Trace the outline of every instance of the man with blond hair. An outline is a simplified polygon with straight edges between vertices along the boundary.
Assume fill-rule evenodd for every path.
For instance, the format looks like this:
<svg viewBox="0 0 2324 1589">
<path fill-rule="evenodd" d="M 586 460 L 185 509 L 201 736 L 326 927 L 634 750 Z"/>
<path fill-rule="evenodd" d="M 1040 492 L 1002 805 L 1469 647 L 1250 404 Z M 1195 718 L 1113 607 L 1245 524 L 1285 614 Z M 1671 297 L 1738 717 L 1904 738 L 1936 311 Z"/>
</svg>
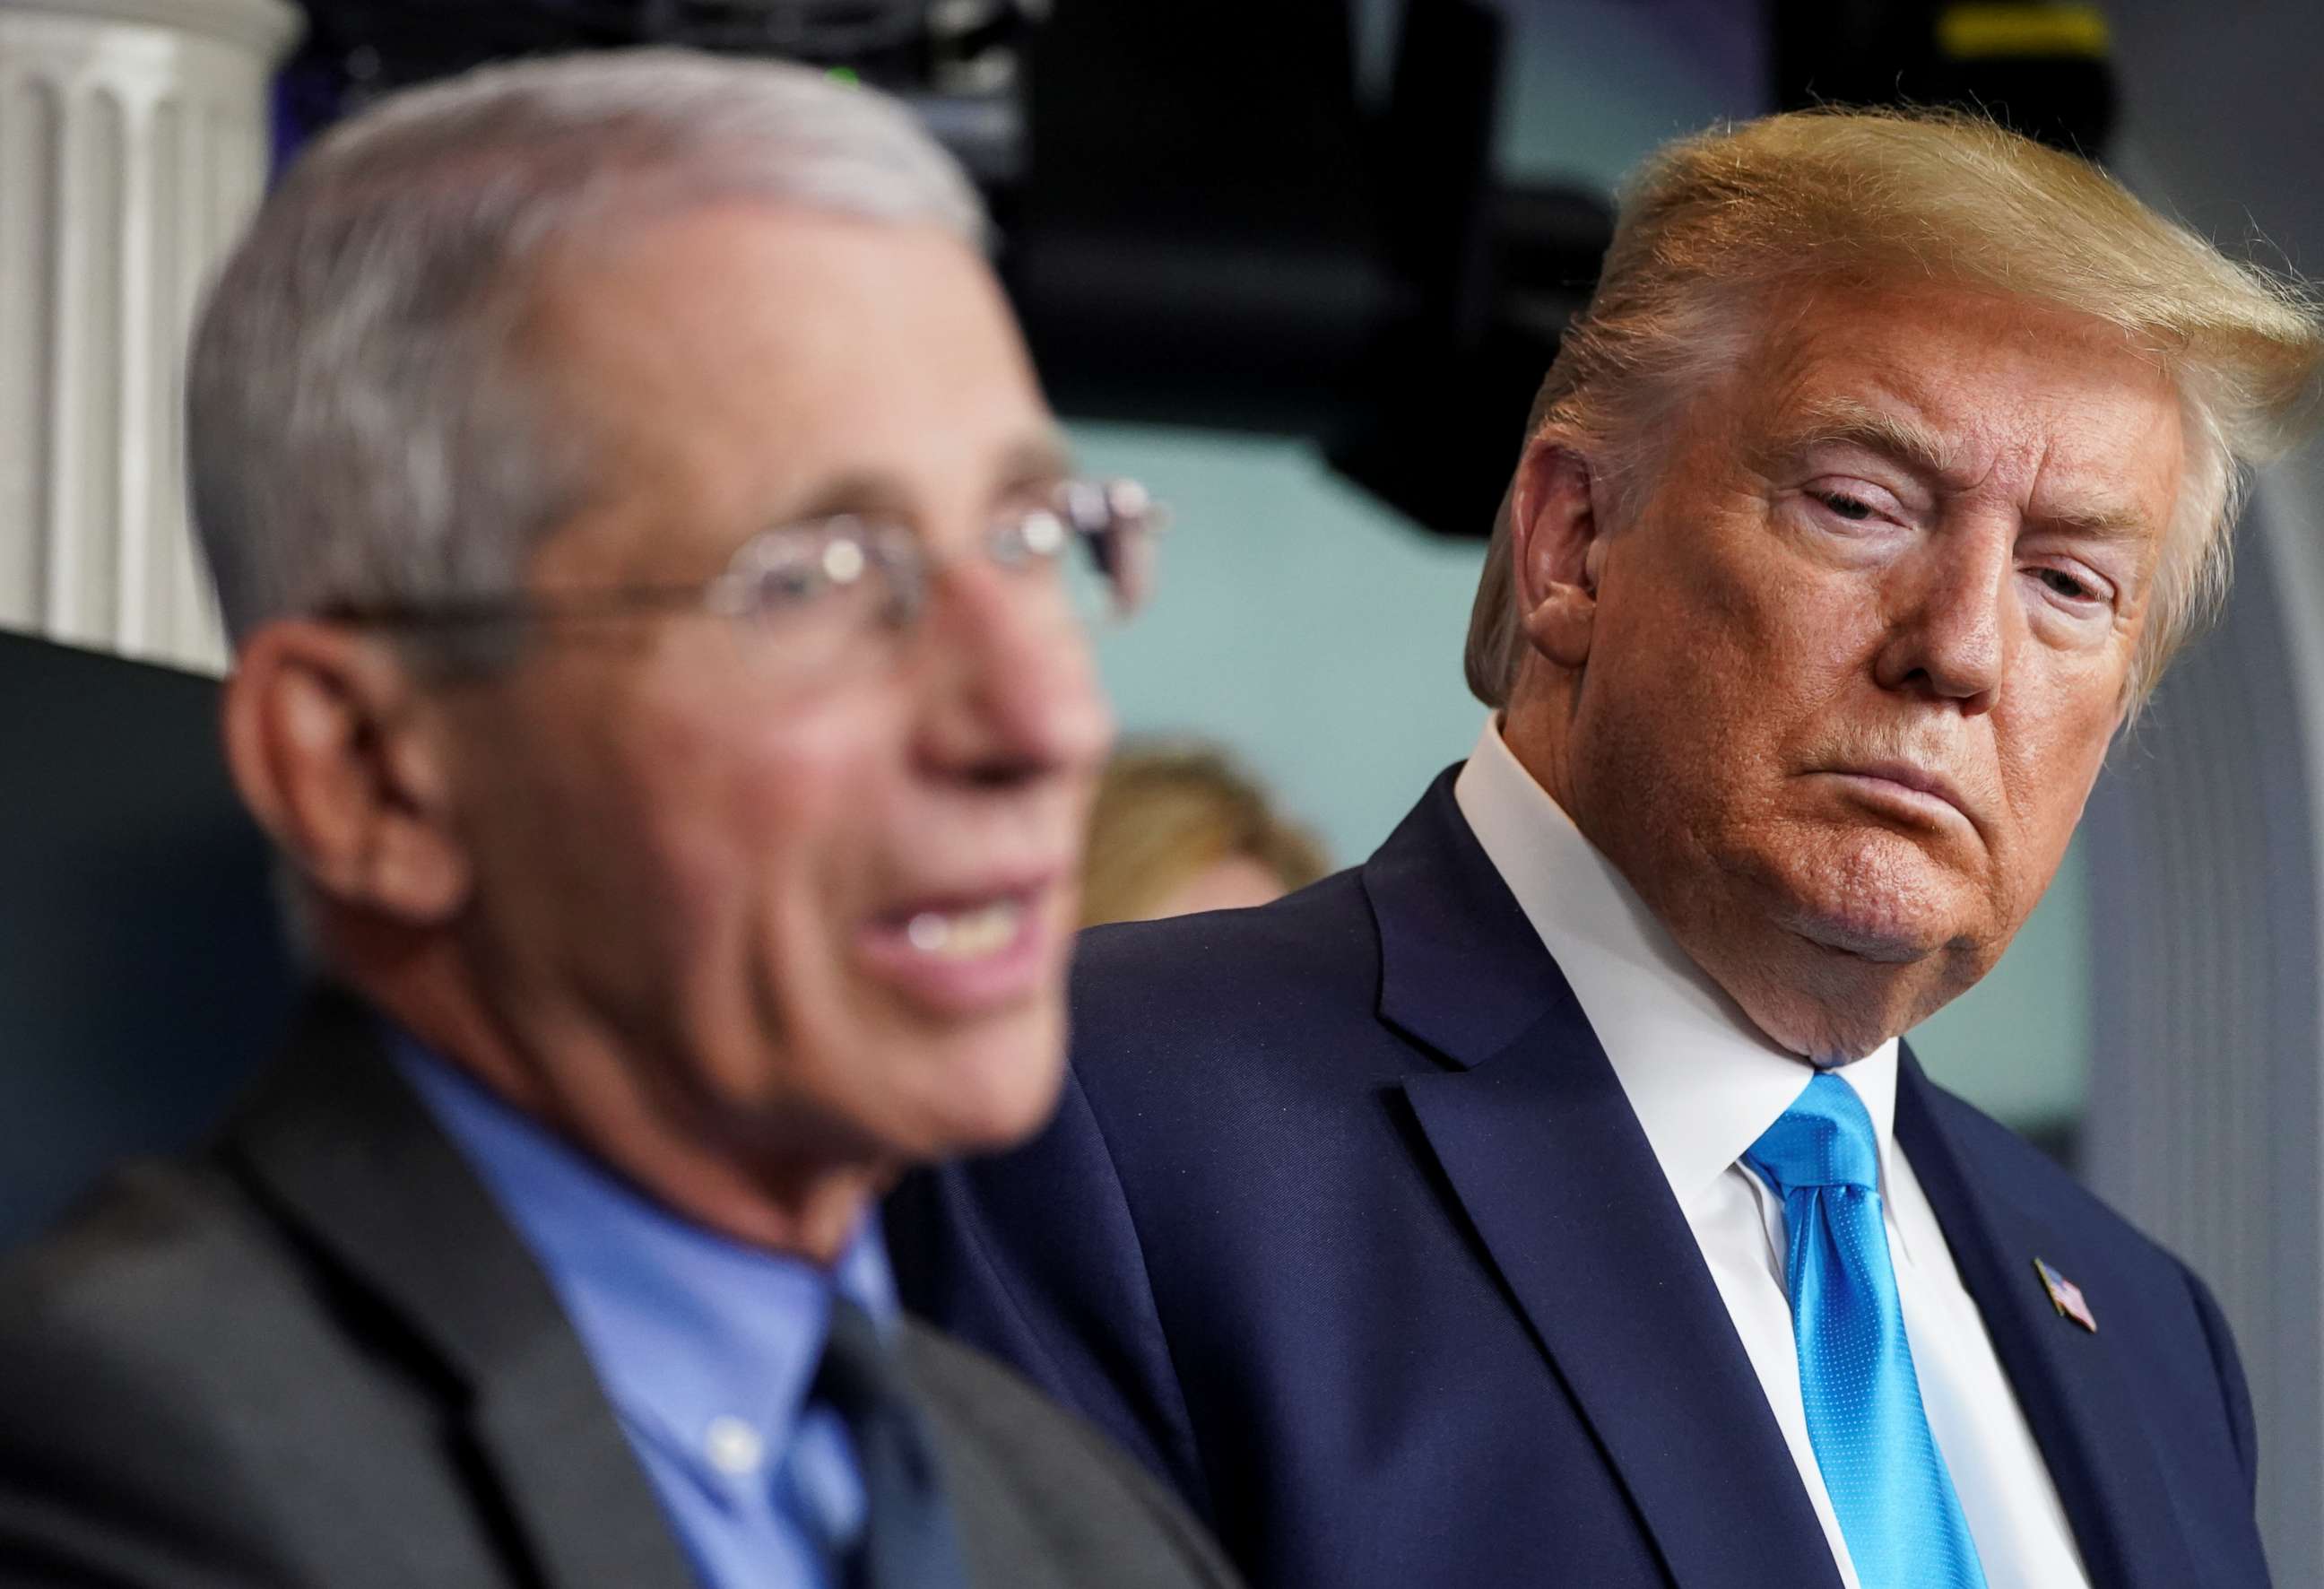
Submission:
<svg viewBox="0 0 2324 1589">
<path fill-rule="evenodd" d="M 1370 863 L 1270 907 L 1093 933 L 1076 971 L 1074 1076 L 1057 1122 L 1020 1153 L 911 1185 L 893 1212 L 911 1231 L 908 1290 L 1116 1432 L 1194 1503 L 1256 1582 L 1287 1589 L 1533 1584 L 1604 1589 L 2256 1589 L 2267 1576 L 2253 1516 L 2254 1414 L 2223 1319 L 2201 1282 L 2024 1144 L 1926 1079 L 1897 1038 L 1987 973 L 2049 884 L 2111 742 L 2220 593 L 2242 481 L 2299 435 L 2317 396 L 2324 327 L 2297 291 L 2228 261 L 2080 162 L 1967 117 L 1814 112 L 1687 139 L 1653 158 L 1628 197 L 1600 287 L 1546 378 L 1490 549 L 1469 641 L 1469 679 L 1493 713 L 1466 765 L 1447 772 Z"/>
<path fill-rule="evenodd" d="M 1132 486 L 1075 481 L 982 247 L 982 214 L 962 171 L 899 105 L 796 66 L 643 52 L 524 62 L 391 97 L 322 141 L 266 204 L 205 310 L 192 361 L 189 439 L 196 513 L 236 655 L 222 699 L 226 752 L 241 793 L 293 873 L 319 984 L 279 1058 L 203 1152 L 127 1171 L 0 1273 L 0 1584 L 225 1589 L 1225 1589 L 1231 1575 L 1159 1484 L 1002 1368 L 900 1314 L 872 1202 L 905 1165 L 1020 1140 L 1051 1112 L 1062 1072 L 1064 972 L 1086 808 L 1110 736 L 1076 596 L 1135 603 L 1150 511 Z"/>
</svg>

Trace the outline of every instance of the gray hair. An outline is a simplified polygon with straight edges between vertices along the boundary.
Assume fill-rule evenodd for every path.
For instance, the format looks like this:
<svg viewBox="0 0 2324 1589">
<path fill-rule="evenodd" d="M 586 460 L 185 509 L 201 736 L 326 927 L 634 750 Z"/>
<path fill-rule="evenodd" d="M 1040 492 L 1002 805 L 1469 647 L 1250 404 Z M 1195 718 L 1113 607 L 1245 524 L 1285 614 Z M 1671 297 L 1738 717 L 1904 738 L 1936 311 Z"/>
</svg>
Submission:
<svg viewBox="0 0 2324 1589">
<path fill-rule="evenodd" d="M 1808 111 L 1778 115 L 1683 139 L 1655 153 L 1629 188 L 1596 295 L 1568 332 L 1528 419 L 1527 440 L 1554 431 L 1593 461 L 1618 520 L 1633 515 L 1657 477 L 1661 447 L 1686 399 L 1735 368 L 1781 290 L 1811 282 L 1937 281 L 2046 303 L 2110 323 L 2175 382 L 2187 423 L 2188 463 L 2125 705 L 2141 704 L 2176 651 L 2215 613 L 2227 590 L 2231 532 L 2250 469 L 2293 446 L 2312 426 L 2324 375 L 2324 321 L 2303 287 L 2227 258 L 2204 239 L 2155 213 L 2092 166 L 1972 116 L 1943 112 Z M 1525 658 L 1506 497 L 1473 607 L 1465 662 L 1471 690 L 1489 706 L 1506 706 Z"/>
<path fill-rule="evenodd" d="M 956 163 L 896 101 L 794 64 L 639 50 L 493 66 L 386 99 L 324 136 L 269 199 L 224 270 L 198 328 L 189 374 L 188 448 L 192 509 L 228 631 L 237 642 L 265 621 L 335 605 L 419 606 L 513 590 L 541 539 L 568 516 L 586 486 L 579 448 L 558 442 L 544 399 L 512 351 L 535 262 L 549 244 L 702 205 L 754 199 L 888 223 L 933 224 L 982 247 L 988 227 L 977 193 Z"/>
</svg>

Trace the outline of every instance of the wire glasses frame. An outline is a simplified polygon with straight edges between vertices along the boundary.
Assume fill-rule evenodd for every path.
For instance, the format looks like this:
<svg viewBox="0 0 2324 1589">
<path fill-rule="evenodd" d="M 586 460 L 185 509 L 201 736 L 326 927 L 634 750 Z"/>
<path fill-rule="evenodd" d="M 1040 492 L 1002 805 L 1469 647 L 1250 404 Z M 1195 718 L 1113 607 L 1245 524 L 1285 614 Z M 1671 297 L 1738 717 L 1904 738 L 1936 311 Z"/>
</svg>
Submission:
<svg viewBox="0 0 2324 1589">
<path fill-rule="evenodd" d="M 773 638 L 793 670 L 835 663 L 866 642 L 910 630 L 925 609 L 937 578 L 954 563 L 978 558 L 1019 578 L 1033 598 L 1054 605 L 1058 617 L 1094 625 L 1125 621 L 1142 608 L 1151 593 L 1158 538 L 1167 516 L 1143 486 L 1129 479 L 1065 481 L 1027 505 L 996 517 L 974 550 L 944 557 L 932 552 L 908 522 L 871 513 L 840 513 L 769 528 L 750 539 L 718 576 L 696 585 L 634 587 L 552 597 L 515 595 L 411 605 L 342 604 L 325 609 L 329 619 L 430 637 L 530 626 L 561 626 L 658 613 L 703 612 Z"/>
</svg>

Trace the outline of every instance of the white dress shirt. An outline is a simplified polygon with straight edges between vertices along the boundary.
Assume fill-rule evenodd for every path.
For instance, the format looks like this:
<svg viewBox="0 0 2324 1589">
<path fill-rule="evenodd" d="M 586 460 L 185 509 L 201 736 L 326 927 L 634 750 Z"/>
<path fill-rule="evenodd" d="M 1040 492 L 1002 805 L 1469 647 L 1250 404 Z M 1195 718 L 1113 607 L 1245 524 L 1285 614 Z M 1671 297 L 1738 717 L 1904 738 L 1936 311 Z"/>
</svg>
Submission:
<svg viewBox="0 0 2324 1589">
<path fill-rule="evenodd" d="M 1624 880 L 1505 746 L 1490 720 L 1454 787 L 1462 815 L 1567 979 L 1609 1059 L 1695 1238 L 1766 1396 L 1849 1589 L 1860 1588 L 1807 1432 L 1785 1278 L 1786 1233 L 1784 1204 L 1738 1159 L 1797 1098 L 1813 1074 L 1802 1058 L 1769 1040 L 1680 948 Z M 1906 1330 L 1930 1426 L 1951 1476 L 1990 1589 L 2087 1589 L 2088 1581 L 2053 1484 L 1919 1181 L 1892 1136 L 1899 1046 L 1895 1039 L 1838 1071 L 1862 1097 L 1877 1131 L 1886 1229 Z"/>
</svg>

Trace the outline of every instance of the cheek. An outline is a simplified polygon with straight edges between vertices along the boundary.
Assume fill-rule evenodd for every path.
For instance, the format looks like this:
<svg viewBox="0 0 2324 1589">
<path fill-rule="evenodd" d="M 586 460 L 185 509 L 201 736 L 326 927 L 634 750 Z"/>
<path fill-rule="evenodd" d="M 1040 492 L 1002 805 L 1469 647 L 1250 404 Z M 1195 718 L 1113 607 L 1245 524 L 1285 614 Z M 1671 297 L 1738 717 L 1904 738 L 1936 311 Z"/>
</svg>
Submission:
<svg viewBox="0 0 2324 1589">
<path fill-rule="evenodd" d="M 635 779 L 619 726 L 624 714 L 534 692 L 466 725 L 463 775 L 464 828 L 477 867 L 477 905 L 512 944 L 553 947 L 558 956 L 592 965 L 641 948 L 641 924 L 665 902 L 651 858 L 652 794 Z"/>
<path fill-rule="evenodd" d="M 878 898 L 887 777 L 870 712 L 742 715 L 665 711 L 623 748 L 637 803 L 648 880 L 626 910 L 641 915 L 655 893 L 661 919 L 647 927 L 666 986 L 652 995 L 668 1003 L 702 1071 L 699 1083 L 731 1105 L 751 1108 L 846 1096 L 879 1012 L 850 971 L 856 931 Z"/>
<path fill-rule="evenodd" d="M 870 843 L 880 782 L 859 741 L 841 725 L 812 721 L 672 716 L 632 749 L 646 824 L 660 863 L 700 930 L 733 939 L 773 936 L 786 954 L 807 947 L 802 938 L 828 936 L 830 918 L 843 908 L 849 864 L 876 854 Z"/>
<path fill-rule="evenodd" d="M 1802 720 L 1819 716 L 1863 666 L 1865 616 L 1877 607 L 1877 593 L 1844 575 L 1786 566 L 1763 545 L 1767 531 L 1715 532 L 1700 537 L 1686 555 L 1639 571 L 1628 584 L 1637 600 L 1609 602 L 1596 663 L 1605 662 L 1606 719 L 1626 737 L 1644 735 L 1690 747 L 1689 758 L 1713 755 L 1748 762 L 1779 752 Z M 1734 544 L 1745 533 L 1757 535 L 1762 545 Z"/>
<path fill-rule="evenodd" d="M 2103 766 L 2117 720 L 2117 684 L 2101 679 L 2086 688 L 2063 689 L 2047 681 L 2031 682 L 2022 695 L 2030 704 L 2046 699 L 2059 704 L 2052 710 L 2005 712 L 1996 729 L 2003 786 L 2029 865 L 2055 866 L 2079 822 L 2089 793 Z M 2046 869 L 2037 882 L 2046 887 Z"/>
</svg>

